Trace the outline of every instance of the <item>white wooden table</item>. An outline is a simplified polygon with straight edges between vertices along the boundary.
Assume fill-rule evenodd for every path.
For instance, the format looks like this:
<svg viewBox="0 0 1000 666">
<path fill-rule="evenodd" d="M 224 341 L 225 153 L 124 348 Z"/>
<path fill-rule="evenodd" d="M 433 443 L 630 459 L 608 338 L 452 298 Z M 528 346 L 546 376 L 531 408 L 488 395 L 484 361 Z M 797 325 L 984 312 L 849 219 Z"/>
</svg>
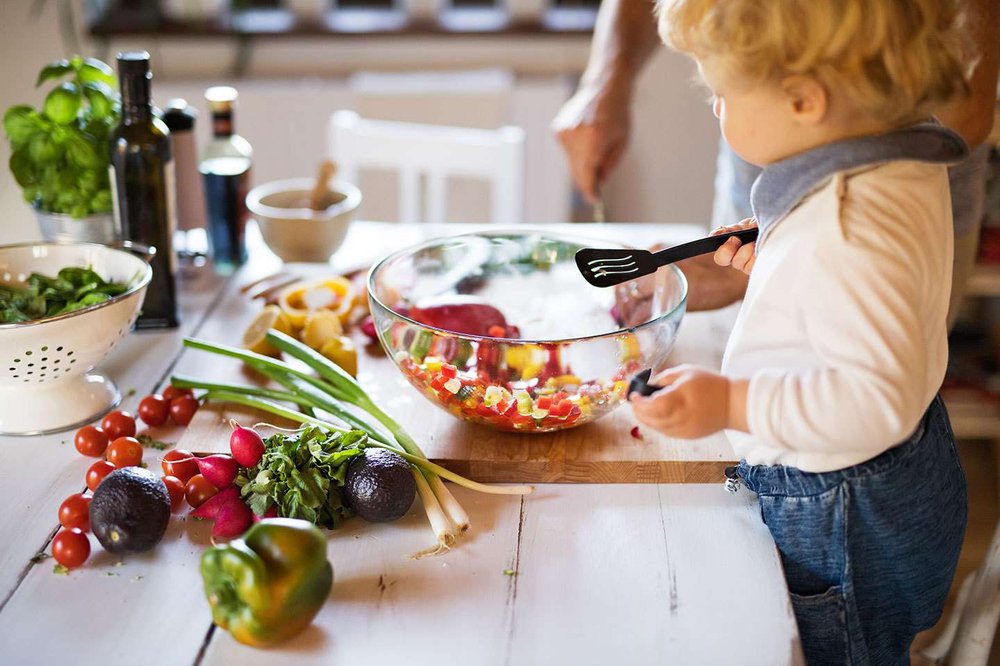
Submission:
<svg viewBox="0 0 1000 666">
<path fill-rule="evenodd" d="M 544 485 L 524 499 L 454 491 L 471 516 L 473 531 L 451 553 L 415 562 L 404 557 L 427 546 L 431 534 L 419 506 L 395 524 L 371 525 L 355 519 L 329 536 L 329 555 L 336 574 L 332 594 L 312 627 L 291 642 L 267 651 L 249 649 L 213 627 L 198 572 L 199 557 L 208 540 L 209 525 L 174 517 L 162 543 L 150 553 L 122 558 L 105 553 L 92 538 L 93 553 L 85 566 L 64 576 L 53 573 L 53 560 L 31 561 L 35 554 L 49 549 L 62 499 L 82 489 L 84 472 L 92 461 L 77 454 L 71 432 L 31 438 L 0 437 L 0 664 L 242 664 L 301 663 L 386 665 L 455 663 L 466 665 L 579 664 L 721 664 L 730 660 L 763 665 L 802 663 L 797 633 L 777 554 L 750 493 L 728 494 L 721 485 Z M 205 356 L 181 352 L 181 337 L 190 334 L 236 339 L 245 321 L 234 321 L 231 307 L 240 283 L 278 268 L 275 257 L 257 251 L 244 273 L 229 281 L 207 276 L 183 288 L 183 326 L 175 332 L 131 333 L 101 367 L 130 395 L 123 406 L 133 411 L 140 397 L 162 387 L 172 370 L 204 373 Z M 336 268 L 357 266 L 398 247 L 441 233 L 442 228 L 358 224 L 333 262 Z M 586 234 L 641 242 L 686 240 L 699 232 L 692 227 L 586 226 Z M 687 349 L 721 351 L 725 330 L 710 314 L 691 314 L 680 331 L 721 330 L 708 344 L 701 334 Z"/>
</svg>

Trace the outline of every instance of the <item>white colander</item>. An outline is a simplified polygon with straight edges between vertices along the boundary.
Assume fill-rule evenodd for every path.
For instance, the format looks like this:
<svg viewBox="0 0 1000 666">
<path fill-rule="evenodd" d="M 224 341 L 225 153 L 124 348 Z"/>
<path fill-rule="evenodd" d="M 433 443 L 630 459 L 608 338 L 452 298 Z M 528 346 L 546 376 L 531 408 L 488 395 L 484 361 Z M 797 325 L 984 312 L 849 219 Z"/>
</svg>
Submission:
<svg viewBox="0 0 1000 666">
<path fill-rule="evenodd" d="M 146 261 L 127 250 L 86 243 L 36 243 L 0 246 L 0 282 L 21 282 L 33 272 L 54 276 L 64 267 L 89 267 L 105 279 L 130 284 L 128 291 L 96 306 L 38 321 L 0 325 L 0 435 L 39 434 L 67 429 L 96 420 L 120 401 L 121 395 L 114 383 L 104 375 L 90 372 L 131 329 L 142 303 L 152 272 Z"/>
</svg>

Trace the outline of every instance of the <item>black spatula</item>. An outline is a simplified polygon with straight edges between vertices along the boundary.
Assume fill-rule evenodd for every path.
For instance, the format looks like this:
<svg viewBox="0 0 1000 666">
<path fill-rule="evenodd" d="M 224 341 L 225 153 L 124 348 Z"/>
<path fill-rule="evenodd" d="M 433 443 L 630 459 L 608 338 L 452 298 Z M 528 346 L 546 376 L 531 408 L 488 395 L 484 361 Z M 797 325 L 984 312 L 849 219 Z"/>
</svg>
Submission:
<svg viewBox="0 0 1000 666">
<path fill-rule="evenodd" d="M 653 273 L 660 267 L 685 259 L 717 250 L 731 237 L 739 238 L 743 243 L 753 242 L 758 237 L 758 227 L 751 228 L 704 238 L 665 249 L 654 253 L 638 249 L 611 249 L 583 248 L 577 251 L 575 258 L 578 268 L 585 279 L 591 284 L 597 287 L 609 287 Z"/>
</svg>

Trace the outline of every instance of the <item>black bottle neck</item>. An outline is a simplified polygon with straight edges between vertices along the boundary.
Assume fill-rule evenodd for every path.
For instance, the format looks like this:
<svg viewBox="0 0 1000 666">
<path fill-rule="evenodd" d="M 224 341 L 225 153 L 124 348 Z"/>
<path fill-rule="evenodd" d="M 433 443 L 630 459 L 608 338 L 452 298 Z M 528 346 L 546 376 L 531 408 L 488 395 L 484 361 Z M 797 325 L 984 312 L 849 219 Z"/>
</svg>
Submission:
<svg viewBox="0 0 1000 666">
<path fill-rule="evenodd" d="M 148 122 L 153 115 L 150 91 L 150 83 L 151 75 L 148 73 L 131 76 L 122 76 L 121 82 L 122 121 L 125 126 L 141 122 Z"/>
<path fill-rule="evenodd" d="M 213 135 L 217 138 L 226 138 L 234 135 L 234 123 L 232 109 L 222 111 L 213 111 L 212 118 Z"/>
</svg>

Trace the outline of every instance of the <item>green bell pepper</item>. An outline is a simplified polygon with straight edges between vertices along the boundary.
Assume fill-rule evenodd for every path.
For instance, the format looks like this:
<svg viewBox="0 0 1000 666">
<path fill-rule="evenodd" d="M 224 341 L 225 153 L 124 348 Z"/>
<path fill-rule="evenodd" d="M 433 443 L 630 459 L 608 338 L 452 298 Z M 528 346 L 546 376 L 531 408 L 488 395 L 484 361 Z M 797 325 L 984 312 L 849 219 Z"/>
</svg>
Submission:
<svg viewBox="0 0 1000 666">
<path fill-rule="evenodd" d="M 325 536 L 318 528 L 303 520 L 277 518 L 263 520 L 249 529 L 242 538 L 209 548 L 202 556 L 201 571 L 214 622 L 223 629 L 227 629 L 238 642 L 257 647 L 267 646 L 288 639 L 305 629 L 312 621 L 326 600 L 332 585 L 333 571 L 326 555 L 327 544 Z"/>
</svg>

